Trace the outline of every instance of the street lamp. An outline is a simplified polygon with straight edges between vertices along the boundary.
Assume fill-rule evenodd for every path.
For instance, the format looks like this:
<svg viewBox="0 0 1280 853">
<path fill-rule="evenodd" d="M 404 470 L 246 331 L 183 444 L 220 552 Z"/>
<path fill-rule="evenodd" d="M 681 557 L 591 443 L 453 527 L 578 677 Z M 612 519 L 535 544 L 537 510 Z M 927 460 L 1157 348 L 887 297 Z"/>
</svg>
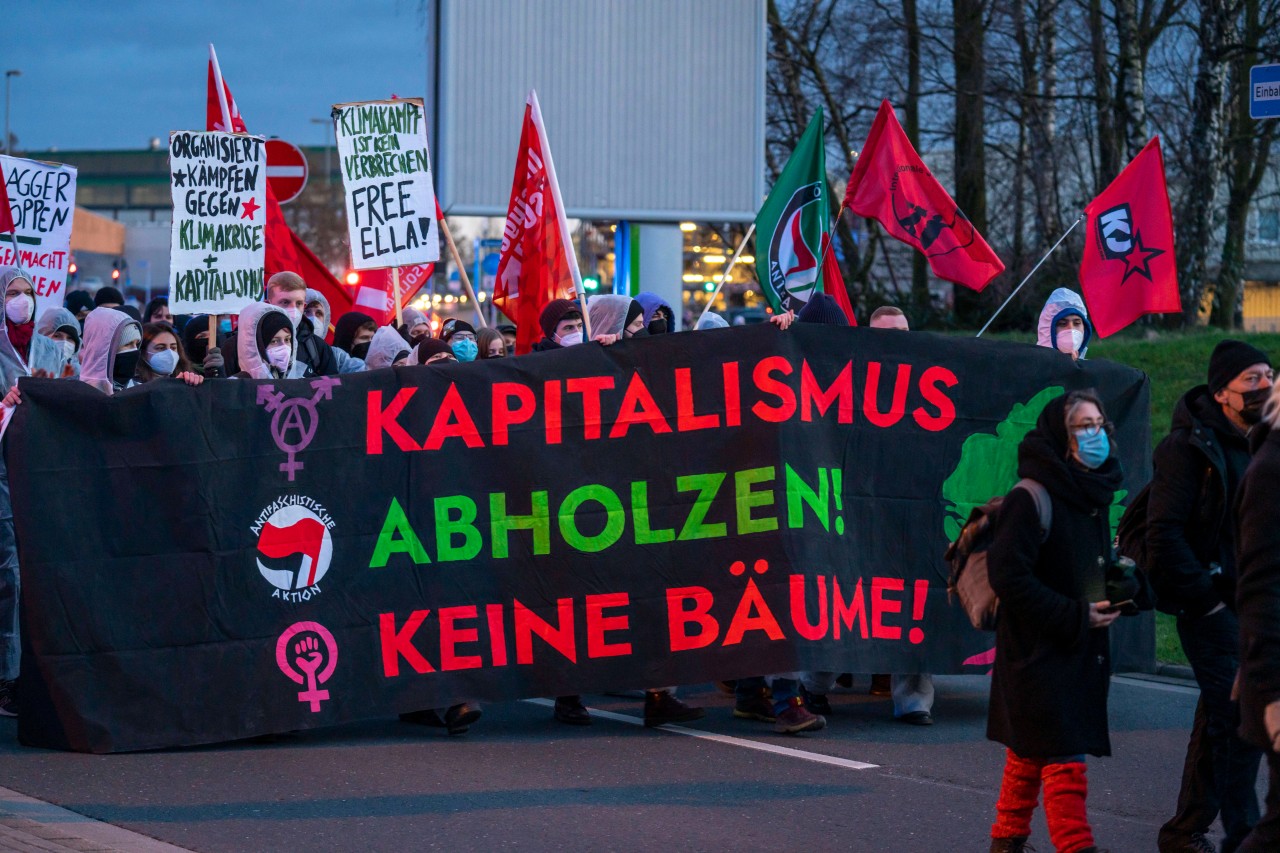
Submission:
<svg viewBox="0 0 1280 853">
<path fill-rule="evenodd" d="M 21 71 L 17 69 L 10 69 L 5 71 L 5 116 L 4 149 L 6 154 L 12 154 L 10 143 L 10 82 L 12 77 L 21 76 Z"/>
</svg>

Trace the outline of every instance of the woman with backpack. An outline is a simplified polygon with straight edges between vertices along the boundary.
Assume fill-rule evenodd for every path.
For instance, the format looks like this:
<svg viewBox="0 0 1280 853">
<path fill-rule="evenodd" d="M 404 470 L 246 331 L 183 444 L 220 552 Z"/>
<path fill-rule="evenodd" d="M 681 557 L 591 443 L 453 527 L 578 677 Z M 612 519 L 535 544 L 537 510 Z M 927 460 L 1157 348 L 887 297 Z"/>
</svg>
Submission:
<svg viewBox="0 0 1280 853">
<path fill-rule="evenodd" d="M 996 654 L 990 699 L 987 737 L 1008 747 L 990 850 L 994 853 L 1016 853 L 1026 848 L 1033 813 L 1042 787 L 1051 842 L 1059 853 L 1097 852 L 1086 812 L 1087 783 L 1084 756 L 1111 754 L 1106 711 L 1110 670 L 1107 626 L 1120 614 L 1105 601 L 1107 568 L 1112 561 L 1109 509 L 1123 476 L 1101 400 L 1093 392 L 1076 391 L 1050 402 L 1018 449 L 1018 475 L 1042 486 L 1050 501 L 1049 530 L 1043 531 L 1035 494 L 1027 488 L 1016 488 L 1005 498 L 988 553 L 989 581 L 1000 602 L 996 622 Z"/>
</svg>

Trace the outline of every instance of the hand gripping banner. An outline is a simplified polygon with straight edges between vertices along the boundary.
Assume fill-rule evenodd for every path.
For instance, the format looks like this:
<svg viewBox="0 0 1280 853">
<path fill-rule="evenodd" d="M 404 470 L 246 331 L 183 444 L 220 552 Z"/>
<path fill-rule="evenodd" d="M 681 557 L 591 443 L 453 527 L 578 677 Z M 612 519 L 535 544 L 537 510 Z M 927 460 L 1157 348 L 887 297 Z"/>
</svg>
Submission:
<svg viewBox="0 0 1280 853">
<path fill-rule="evenodd" d="M 444 706 L 464 699 L 505 700 L 816 669 L 862 672 L 985 672 L 993 635 L 977 633 L 946 599 L 943 551 L 973 507 L 1016 483 L 1016 447 L 1048 400 L 1073 388 L 1097 388 L 1107 406 L 1127 475 L 1113 512 L 1149 478 L 1148 382 L 1141 372 L 1103 361 L 1075 362 L 1051 349 L 915 333 L 799 324 L 784 332 L 767 326 L 657 336 L 604 347 L 592 344 L 520 358 L 345 375 L 334 381 L 150 383 L 111 398 L 75 381 L 27 380 L 6 444 L 23 582 L 22 742 L 100 753 L 207 743 Z M 49 489 L 74 482 L 78 499 L 72 511 L 49 505 Z"/>
</svg>

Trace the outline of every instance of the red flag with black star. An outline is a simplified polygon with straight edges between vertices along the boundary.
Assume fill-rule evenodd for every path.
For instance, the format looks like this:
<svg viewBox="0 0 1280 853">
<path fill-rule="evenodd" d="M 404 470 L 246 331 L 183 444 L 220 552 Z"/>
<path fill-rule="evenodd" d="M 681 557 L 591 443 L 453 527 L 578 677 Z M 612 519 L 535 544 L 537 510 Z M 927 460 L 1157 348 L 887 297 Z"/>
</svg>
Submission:
<svg viewBox="0 0 1280 853">
<path fill-rule="evenodd" d="M 1177 278 L 1172 217 L 1159 138 L 1155 136 L 1110 185 L 1086 207 L 1086 241 L 1078 277 L 1092 324 L 1101 338 L 1123 329 L 1144 314 L 1182 312 Z"/>
</svg>

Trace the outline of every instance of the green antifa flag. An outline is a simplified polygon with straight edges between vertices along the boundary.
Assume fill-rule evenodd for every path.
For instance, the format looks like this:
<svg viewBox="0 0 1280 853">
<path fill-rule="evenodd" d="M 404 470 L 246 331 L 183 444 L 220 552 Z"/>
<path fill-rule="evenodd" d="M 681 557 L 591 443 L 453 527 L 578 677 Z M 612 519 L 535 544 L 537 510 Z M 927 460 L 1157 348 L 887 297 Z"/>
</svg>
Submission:
<svg viewBox="0 0 1280 853">
<path fill-rule="evenodd" d="M 822 269 L 823 246 L 829 233 L 829 211 L 823 139 L 823 111 L 818 108 L 777 180 L 756 219 L 756 266 L 761 288 L 773 311 L 799 310 L 819 288 Z"/>
</svg>

